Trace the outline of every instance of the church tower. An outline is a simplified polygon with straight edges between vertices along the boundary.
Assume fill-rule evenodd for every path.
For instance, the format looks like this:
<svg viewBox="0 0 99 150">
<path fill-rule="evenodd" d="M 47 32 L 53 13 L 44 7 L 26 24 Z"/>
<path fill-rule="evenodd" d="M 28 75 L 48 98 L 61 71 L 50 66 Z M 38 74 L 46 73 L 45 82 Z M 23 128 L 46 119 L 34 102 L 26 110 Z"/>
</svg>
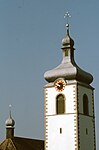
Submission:
<svg viewBox="0 0 99 150">
<path fill-rule="evenodd" d="M 93 76 L 90 74 L 81 69 L 76 63 L 74 57 L 74 42 L 69 33 L 69 24 L 66 24 L 67 30 L 66 36 L 63 38 L 62 43 L 62 48 L 63 58 L 61 64 L 55 68 L 46 72 L 44 75 L 44 77 L 48 83 L 48 84 L 45 85 L 44 90 L 44 99 L 45 114 L 44 112 L 45 118 L 45 150 L 96 150 L 95 131 L 95 124 L 94 103 L 94 89 L 91 85 L 91 84 L 93 80 Z"/>
</svg>

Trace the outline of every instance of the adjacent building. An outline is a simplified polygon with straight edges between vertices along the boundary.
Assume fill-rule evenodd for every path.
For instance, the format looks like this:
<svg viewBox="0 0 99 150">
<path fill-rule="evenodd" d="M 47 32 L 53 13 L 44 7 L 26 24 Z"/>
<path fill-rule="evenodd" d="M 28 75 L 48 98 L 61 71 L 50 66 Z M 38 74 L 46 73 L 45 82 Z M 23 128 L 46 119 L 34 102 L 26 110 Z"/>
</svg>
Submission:
<svg viewBox="0 0 99 150">
<path fill-rule="evenodd" d="M 0 150 L 44 150 L 44 141 L 42 140 L 33 139 L 22 137 L 16 137 L 14 134 L 14 128 L 15 122 L 12 117 L 11 115 L 11 111 L 9 115 L 9 116 L 5 123 L 6 125 L 6 138 L 0 145 Z"/>
</svg>

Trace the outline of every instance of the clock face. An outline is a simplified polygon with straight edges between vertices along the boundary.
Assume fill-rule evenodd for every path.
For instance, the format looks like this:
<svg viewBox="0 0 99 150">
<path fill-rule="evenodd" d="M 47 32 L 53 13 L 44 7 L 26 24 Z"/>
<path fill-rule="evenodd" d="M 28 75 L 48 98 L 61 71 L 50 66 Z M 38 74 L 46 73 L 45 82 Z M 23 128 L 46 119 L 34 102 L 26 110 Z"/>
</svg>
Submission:
<svg viewBox="0 0 99 150">
<path fill-rule="evenodd" d="M 64 90 L 66 83 L 63 79 L 59 79 L 55 81 L 55 87 L 58 92 L 60 92 Z"/>
</svg>

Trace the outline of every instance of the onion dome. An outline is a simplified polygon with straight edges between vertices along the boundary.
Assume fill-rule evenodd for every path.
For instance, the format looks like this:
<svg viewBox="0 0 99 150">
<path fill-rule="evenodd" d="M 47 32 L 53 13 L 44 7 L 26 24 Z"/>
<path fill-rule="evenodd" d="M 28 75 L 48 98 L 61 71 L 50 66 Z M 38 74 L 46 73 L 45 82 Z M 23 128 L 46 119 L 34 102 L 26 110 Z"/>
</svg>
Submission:
<svg viewBox="0 0 99 150">
<path fill-rule="evenodd" d="M 9 110 L 9 116 L 7 120 L 5 122 L 6 128 L 13 128 L 15 124 L 15 122 L 12 117 L 11 114 L 11 110 Z M 12 105 L 9 105 L 9 109 L 11 106 Z"/>
<path fill-rule="evenodd" d="M 72 38 L 70 37 L 69 32 L 69 26 L 68 24 L 66 25 L 67 29 L 67 33 L 65 37 L 64 39 L 63 37 L 62 43 L 62 47 L 63 59 L 60 65 L 53 69 L 46 72 L 45 72 L 44 76 L 45 80 L 49 82 L 54 82 L 57 78 L 61 78 L 60 77 L 65 79 L 66 80 L 76 80 L 80 82 L 82 82 L 86 84 L 90 84 L 93 80 L 93 76 L 90 73 L 86 72 L 79 67 L 78 66 L 75 62 L 74 57 L 74 42 Z"/>
<path fill-rule="evenodd" d="M 15 121 L 11 118 L 13 117 L 9 117 L 6 121 L 6 123 L 5 121 L 6 127 L 14 127 L 15 123 Z"/>
</svg>

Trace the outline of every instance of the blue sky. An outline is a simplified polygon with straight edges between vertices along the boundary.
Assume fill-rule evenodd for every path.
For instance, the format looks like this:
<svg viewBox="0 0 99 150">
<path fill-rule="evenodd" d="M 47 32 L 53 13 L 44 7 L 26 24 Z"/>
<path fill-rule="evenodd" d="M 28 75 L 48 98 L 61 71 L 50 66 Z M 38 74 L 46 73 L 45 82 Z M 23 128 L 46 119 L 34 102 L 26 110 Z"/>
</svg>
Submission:
<svg viewBox="0 0 99 150">
<path fill-rule="evenodd" d="M 98 118 L 99 111 L 98 106 L 99 108 L 99 96 L 98 92 L 99 88 L 99 69 L 98 64 L 99 48 L 98 43 L 99 45 L 99 16 L 99 0 L 62 0 L 41 0 L 0 0 L 0 140 L 3 140 L 5 137 L 5 120 L 7 119 L 9 110 L 9 104 L 12 104 L 12 114 L 16 122 L 15 129 L 15 134 L 18 136 L 22 136 L 34 138 L 44 138 L 44 131 L 43 127 L 44 123 L 44 100 L 43 87 L 46 83 L 43 76 L 44 72 L 57 66 L 61 62 L 62 58 L 61 45 L 61 41 L 64 36 L 66 31 L 65 26 L 66 20 L 64 20 L 64 15 L 68 10 L 72 16 L 70 19 L 70 36 L 74 39 L 75 43 L 75 59 L 78 65 L 85 70 L 93 74 L 94 78 L 92 85 L 95 89 L 95 102 L 96 122 L 97 144 L 99 148 L 99 128 L 98 130 L 99 122 L 99 116 Z"/>
</svg>

